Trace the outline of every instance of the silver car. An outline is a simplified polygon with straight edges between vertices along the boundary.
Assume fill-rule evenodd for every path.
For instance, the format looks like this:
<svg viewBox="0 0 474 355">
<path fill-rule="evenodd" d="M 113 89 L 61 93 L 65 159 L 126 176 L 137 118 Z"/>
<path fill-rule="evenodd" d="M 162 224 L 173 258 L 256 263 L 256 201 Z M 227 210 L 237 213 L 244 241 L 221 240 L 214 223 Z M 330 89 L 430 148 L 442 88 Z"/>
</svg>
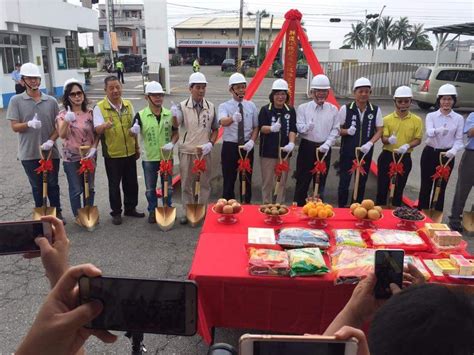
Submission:
<svg viewBox="0 0 474 355">
<path fill-rule="evenodd" d="M 436 103 L 438 89 L 442 84 L 450 83 L 455 86 L 458 93 L 456 107 L 474 107 L 474 68 L 450 67 L 423 67 L 418 68 L 410 81 L 410 86 L 413 92 L 413 98 L 421 109 L 428 109 Z"/>
</svg>

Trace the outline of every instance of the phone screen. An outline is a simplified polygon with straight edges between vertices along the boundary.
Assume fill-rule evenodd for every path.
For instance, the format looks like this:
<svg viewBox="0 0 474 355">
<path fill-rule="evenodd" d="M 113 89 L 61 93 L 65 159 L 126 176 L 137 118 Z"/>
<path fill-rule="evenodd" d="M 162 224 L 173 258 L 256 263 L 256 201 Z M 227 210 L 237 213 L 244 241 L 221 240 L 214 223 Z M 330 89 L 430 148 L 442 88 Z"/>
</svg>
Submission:
<svg viewBox="0 0 474 355">
<path fill-rule="evenodd" d="M 49 226 L 49 223 L 45 223 L 41 221 L 22 221 L 20 222 L 14 222 L 0 223 L 0 254 L 15 254 L 34 251 L 38 251 L 39 248 L 34 241 L 36 237 L 44 236 L 48 237 L 50 241 L 51 236 L 50 231 L 44 231 L 44 225 Z"/>
<path fill-rule="evenodd" d="M 375 273 L 377 280 L 374 292 L 376 298 L 389 298 L 392 294 L 389 287 L 390 283 L 396 283 L 401 289 L 403 278 L 403 274 L 404 250 L 376 250 L 375 255 Z"/>
<path fill-rule="evenodd" d="M 287 355 L 291 354 L 306 355 L 345 355 L 345 343 L 303 342 L 272 341 L 254 341 L 254 348 L 253 355 Z"/>
<path fill-rule="evenodd" d="M 86 303 L 92 299 L 99 299 L 104 305 L 103 312 L 89 324 L 90 328 L 162 334 L 185 335 L 194 335 L 196 331 L 197 307 L 197 287 L 193 281 L 169 281 L 102 277 L 92 278 L 82 277 L 79 282 L 81 303 Z"/>
</svg>

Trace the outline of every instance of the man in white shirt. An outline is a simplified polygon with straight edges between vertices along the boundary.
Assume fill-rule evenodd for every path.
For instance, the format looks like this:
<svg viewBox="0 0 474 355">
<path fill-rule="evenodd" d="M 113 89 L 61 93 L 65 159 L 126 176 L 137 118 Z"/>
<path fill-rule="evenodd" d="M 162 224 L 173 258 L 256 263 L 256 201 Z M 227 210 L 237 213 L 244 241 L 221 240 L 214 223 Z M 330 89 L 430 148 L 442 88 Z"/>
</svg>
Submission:
<svg viewBox="0 0 474 355">
<path fill-rule="evenodd" d="M 340 132 L 338 117 L 338 110 L 333 104 L 326 102 L 329 93 L 330 85 L 329 79 L 325 75 L 319 74 L 312 79 L 311 86 L 312 101 L 300 105 L 297 110 L 297 126 L 298 132 L 302 139 L 299 147 L 296 168 L 296 183 L 294 199 L 299 206 L 303 206 L 307 197 L 310 183 L 316 175 L 311 172 L 315 166 L 316 156 L 316 149 L 318 149 L 319 160 L 324 159 L 328 170 L 331 158 L 331 148 Z M 326 179 L 327 175 L 327 171 L 320 174 L 319 189 L 319 196 L 323 200 Z"/>
</svg>

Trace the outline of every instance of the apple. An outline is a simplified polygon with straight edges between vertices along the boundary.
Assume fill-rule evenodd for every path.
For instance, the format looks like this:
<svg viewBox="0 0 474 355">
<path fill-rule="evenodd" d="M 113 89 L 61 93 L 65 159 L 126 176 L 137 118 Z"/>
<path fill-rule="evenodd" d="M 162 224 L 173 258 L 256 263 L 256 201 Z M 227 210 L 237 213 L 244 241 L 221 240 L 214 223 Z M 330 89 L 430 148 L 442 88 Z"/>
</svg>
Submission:
<svg viewBox="0 0 474 355">
<path fill-rule="evenodd" d="M 233 213 L 233 209 L 231 205 L 227 205 L 223 206 L 223 213 L 226 214 L 231 214 Z"/>
<path fill-rule="evenodd" d="M 231 199 L 227 201 L 228 205 L 232 205 L 232 204 L 237 202 L 237 200 L 233 199 Z"/>
<path fill-rule="evenodd" d="M 226 205 L 220 202 L 218 202 L 214 207 L 215 212 L 220 213 L 224 212 L 223 211 L 223 207 Z"/>
<path fill-rule="evenodd" d="M 223 205 L 227 204 L 227 200 L 223 198 L 219 198 L 221 199 L 218 199 L 217 203 L 222 203 Z"/>
<path fill-rule="evenodd" d="M 233 212 L 233 213 L 237 213 L 241 211 L 241 204 L 237 202 L 236 202 L 232 204 Z"/>
</svg>

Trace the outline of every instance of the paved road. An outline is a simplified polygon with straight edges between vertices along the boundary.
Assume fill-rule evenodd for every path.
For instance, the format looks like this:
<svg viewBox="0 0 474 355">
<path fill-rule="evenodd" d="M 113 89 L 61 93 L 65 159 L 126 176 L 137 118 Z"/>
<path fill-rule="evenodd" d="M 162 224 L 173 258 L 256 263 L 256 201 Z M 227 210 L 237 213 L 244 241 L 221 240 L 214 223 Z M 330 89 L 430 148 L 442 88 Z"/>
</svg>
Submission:
<svg viewBox="0 0 474 355">
<path fill-rule="evenodd" d="M 144 219 L 140 220 L 125 217 L 123 226 L 113 226 L 108 215 L 107 184 L 102 158 L 98 161 L 96 202 L 101 214 L 101 223 L 94 233 L 89 233 L 70 222 L 66 227 L 71 243 L 71 264 L 92 262 L 103 270 L 104 274 L 137 277 L 185 279 L 190 267 L 200 229 L 178 226 L 166 233 L 160 232 L 156 226 L 147 224 Z M 39 260 L 26 260 L 17 256 L 1 256 L 0 261 L 0 339 L 0 353 L 12 353 L 30 325 L 48 289 L 48 284 Z M 3 148 L 0 153 L 0 221 L 30 219 L 32 205 L 31 193 L 28 182 L 20 164 L 16 159 L 16 135 L 10 130 L 5 111 L 0 113 L 0 140 Z M 151 354 L 206 354 L 207 347 L 198 336 L 188 337 L 145 335 L 145 342 Z M 227 77 L 221 74 L 218 67 L 203 67 L 203 71 L 207 76 L 209 83 L 207 95 L 212 102 L 218 104 L 228 99 L 230 95 L 227 90 Z M 187 81 L 191 67 L 172 67 L 171 78 L 172 94 L 165 99 L 165 106 L 169 107 L 171 101 L 177 102 L 188 96 Z M 145 106 L 141 77 L 133 73 L 126 73 L 124 96 L 132 100 L 137 111 Z M 130 344 L 122 335 L 115 345 L 106 345 L 94 340 L 88 342 L 87 349 L 90 354 L 130 354 Z M 416 198 L 419 185 L 419 159 L 421 148 L 414 152 L 414 166 L 406 189 L 410 197 Z M 88 91 L 89 98 L 93 102 L 103 97 L 103 85 L 104 73 L 94 73 L 92 84 Z M 72 221 L 64 172 L 61 167 L 60 174 L 61 197 L 66 220 Z M 223 329 L 218 329 L 216 334 L 218 342 L 229 342 L 235 345 L 242 331 Z M 266 78 L 253 99 L 259 107 L 267 102 L 272 80 Z M 220 186 L 220 168 L 218 164 L 220 148 L 218 144 L 213 153 L 215 174 L 213 186 Z M 305 79 L 297 79 L 296 104 L 305 101 Z M 139 209 L 146 209 L 142 171 L 140 164 L 138 168 L 140 189 Z M 457 174 L 455 169 L 448 188 L 446 206 L 451 206 Z M 375 103 L 381 106 L 383 113 L 392 111 L 391 100 L 375 99 Z M 328 188 L 328 200 L 335 200 L 335 178 Z M 374 193 L 374 179 L 368 192 L 368 196 Z M 255 199 L 260 199 L 259 188 L 255 186 Z M 425 113 L 413 107 L 414 112 L 424 117 Z M 290 185 L 287 197 L 291 203 L 292 189 Z M 258 163 L 256 165 L 256 183 L 259 183 Z M 213 194 L 217 198 L 220 194 L 220 188 L 216 188 Z M 474 243 L 470 242 L 472 253 L 474 250 Z M 375 149 L 380 152 L 380 144 Z M 474 200 L 471 193 L 470 204 Z M 176 202 L 180 200 L 177 195 Z"/>
</svg>

